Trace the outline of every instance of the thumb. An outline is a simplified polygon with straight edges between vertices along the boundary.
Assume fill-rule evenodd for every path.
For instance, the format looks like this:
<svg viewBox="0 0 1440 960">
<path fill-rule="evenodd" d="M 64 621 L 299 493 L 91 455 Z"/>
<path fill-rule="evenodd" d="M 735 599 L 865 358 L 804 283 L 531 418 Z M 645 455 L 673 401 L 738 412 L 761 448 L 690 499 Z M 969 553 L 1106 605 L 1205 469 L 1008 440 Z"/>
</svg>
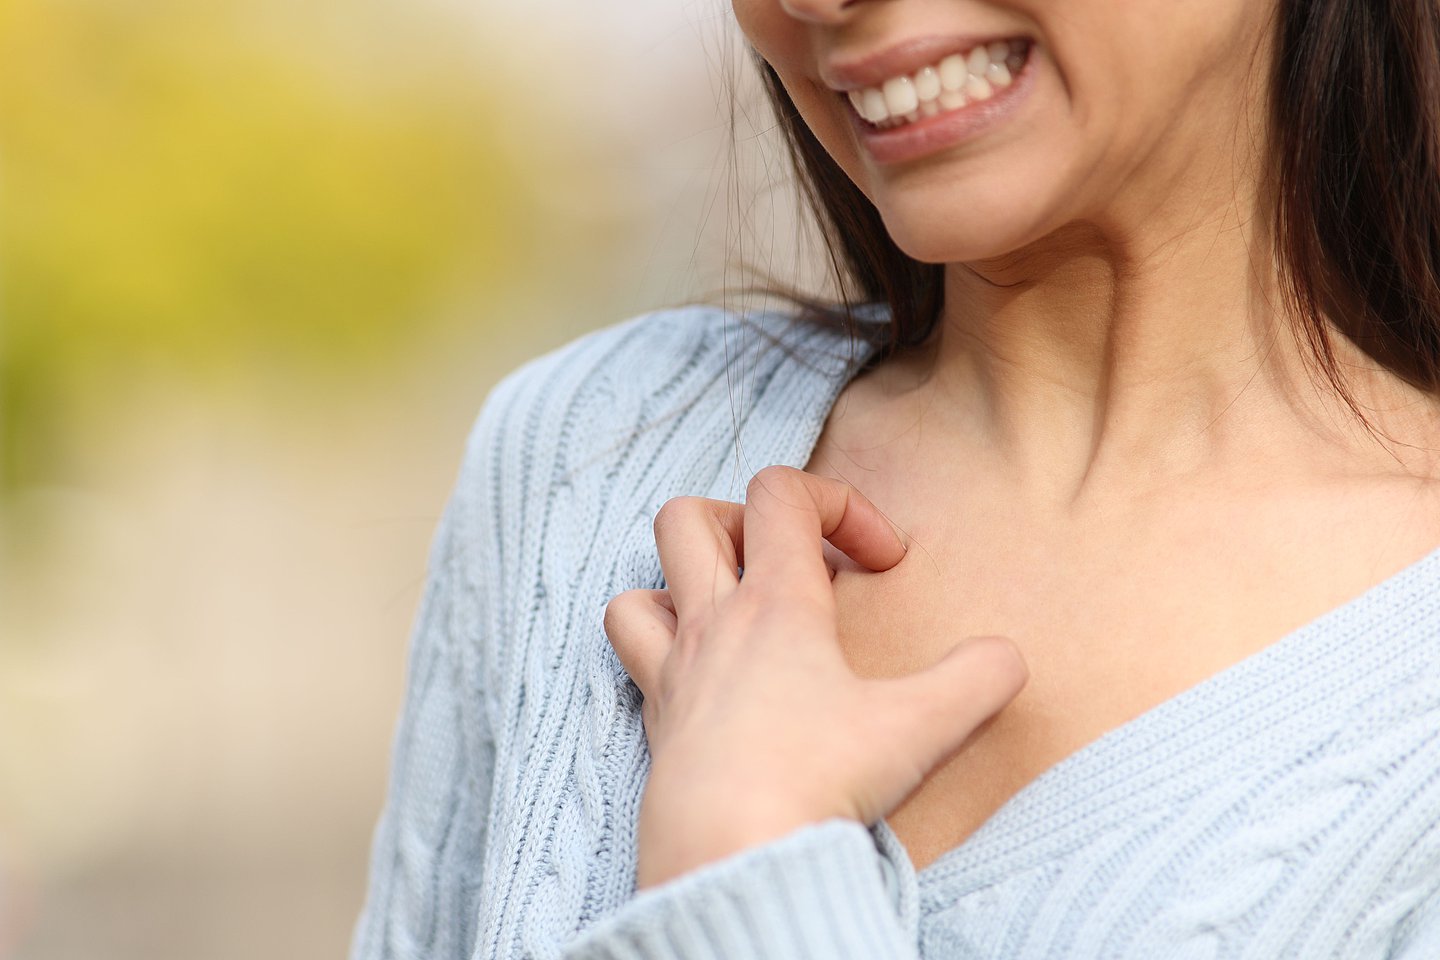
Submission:
<svg viewBox="0 0 1440 960">
<path fill-rule="evenodd" d="M 922 768 L 922 777 L 955 751 L 980 725 L 1012 701 L 1028 681 L 1028 669 L 1018 647 L 1005 636 L 984 636 L 964 639 L 933 666 L 911 675 L 879 681 L 889 688 L 884 695 L 888 701 L 886 713 L 897 726 L 895 744 L 909 754 L 908 760 Z"/>
</svg>

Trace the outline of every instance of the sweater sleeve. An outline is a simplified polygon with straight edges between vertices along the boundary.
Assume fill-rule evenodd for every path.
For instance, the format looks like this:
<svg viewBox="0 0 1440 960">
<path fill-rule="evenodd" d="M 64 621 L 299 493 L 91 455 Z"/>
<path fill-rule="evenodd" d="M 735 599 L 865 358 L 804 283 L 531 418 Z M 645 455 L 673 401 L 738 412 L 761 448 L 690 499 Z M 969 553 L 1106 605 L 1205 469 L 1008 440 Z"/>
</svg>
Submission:
<svg viewBox="0 0 1440 960">
<path fill-rule="evenodd" d="M 462 960 L 470 955 L 493 767 L 493 744 L 481 712 L 464 692 L 467 688 L 459 643 L 474 629 L 477 619 L 462 581 L 456 517 L 463 511 L 453 496 L 432 541 L 427 582 L 411 635 L 405 698 L 394 739 L 387 799 L 374 835 L 366 902 L 353 933 L 351 960 Z"/>
<path fill-rule="evenodd" d="M 886 864 L 868 830 L 856 821 L 836 818 L 805 826 L 767 843 L 743 850 L 640 892 L 618 910 L 581 933 L 562 953 L 566 960 L 918 960 L 916 933 L 906 929 Z"/>
<path fill-rule="evenodd" d="M 1386 960 L 1433 960 L 1440 957 L 1440 889 L 1411 911 L 1400 924 L 1396 941 Z"/>
</svg>

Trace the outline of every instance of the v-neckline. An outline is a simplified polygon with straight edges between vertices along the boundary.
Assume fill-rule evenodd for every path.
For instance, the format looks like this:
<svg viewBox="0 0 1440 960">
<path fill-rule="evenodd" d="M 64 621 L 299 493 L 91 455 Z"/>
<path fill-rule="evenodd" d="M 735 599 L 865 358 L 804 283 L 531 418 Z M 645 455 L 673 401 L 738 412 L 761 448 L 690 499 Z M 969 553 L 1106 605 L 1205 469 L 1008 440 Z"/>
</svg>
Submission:
<svg viewBox="0 0 1440 960">
<path fill-rule="evenodd" d="M 1356 663 L 1357 643 L 1372 625 L 1393 617 L 1398 607 L 1412 607 L 1440 620 L 1440 547 L 1289 633 L 1100 735 L 1051 765 L 1013 794 L 966 839 L 913 874 L 922 891 L 996 856 L 1016 852 L 1006 845 L 1037 844 L 1030 855 L 1019 859 L 1029 866 L 1052 854 L 1060 808 L 1048 794 L 1069 789 L 1068 804 L 1072 824 L 1104 812 L 1103 821 L 1113 824 L 1165 797 L 1148 783 L 1142 791 L 1130 776 L 1110 779 L 1109 784 L 1124 782 L 1129 792 L 1117 804 L 1088 803 L 1106 783 L 1102 777 L 1128 765 L 1143 765 L 1145 748 L 1165 744 L 1171 749 L 1167 762 L 1204 744 L 1205 758 L 1216 759 L 1240 747 L 1249 727 L 1228 722 L 1250 694 L 1270 693 L 1282 679 L 1293 686 L 1285 693 L 1299 695 L 1309 702 L 1321 701 L 1318 687 L 1300 690 L 1302 676 L 1328 673 L 1354 702 L 1370 685 L 1383 686 L 1417 667 L 1415 661 L 1393 655 L 1383 663 Z M 1299 711 L 1286 712 L 1282 695 L 1251 710 L 1271 714 L 1277 726 L 1289 720 L 1297 734 L 1304 725 Z M 909 859 L 887 819 L 882 819 L 872 828 Z M 1173 793 L 1183 789 L 1182 781 L 1172 778 Z M 1076 840 L 1073 834 L 1059 838 L 1069 844 Z"/>
<path fill-rule="evenodd" d="M 1359 635 L 1403 606 L 1440 621 L 1440 547 L 1278 639 L 1104 733 L 1057 761 L 1015 792 L 970 835 L 917 872 L 887 818 L 870 827 L 876 840 L 896 868 L 906 872 L 923 900 L 943 901 L 955 893 L 949 882 L 964 876 L 968 884 L 982 885 L 999 876 L 1034 865 L 1055 854 L 1057 843 L 1073 844 L 1078 839 L 1071 830 L 1086 822 L 1095 830 L 1155 806 L 1187 785 L 1156 762 L 1149 748 L 1164 744 L 1169 761 L 1189 750 L 1194 763 L 1216 762 L 1233 753 L 1259 724 L 1278 736 L 1304 734 L 1304 703 L 1324 703 L 1336 697 L 1358 698 L 1369 688 L 1395 682 L 1399 675 L 1417 668 L 1405 649 L 1366 652 L 1371 656 L 1357 660 L 1346 656 Z M 802 469 L 809 461 L 841 392 L 877 351 L 877 344 L 836 331 L 810 326 L 800 333 L 801 347 L 821 347 L 805 364 L 824 379 L 823 387 L 811 394 L 811 405 L 774 460 Z M 1122 795 L 1105 800 L 1105 786 L 1123 786 Z M 1425 634 L 1414 630 L 1404 639 L 1417 644 Z M 846 351 L 825 350 L 839 342 Z M 875 313 L 861 322 L 883 320 Z"/>
</svg>

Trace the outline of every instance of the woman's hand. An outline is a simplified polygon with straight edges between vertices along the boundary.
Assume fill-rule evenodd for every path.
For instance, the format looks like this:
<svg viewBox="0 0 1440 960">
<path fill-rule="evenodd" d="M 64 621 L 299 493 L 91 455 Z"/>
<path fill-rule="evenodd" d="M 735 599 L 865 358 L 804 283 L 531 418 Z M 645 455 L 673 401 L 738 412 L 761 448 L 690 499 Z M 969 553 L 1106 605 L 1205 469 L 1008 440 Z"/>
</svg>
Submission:
<svg viewBox="0 0 1440 960">
<path fill-rule="evenodd" d="M 655 521 L 656 540 L 668 590 L 632 590 L 613 598 L 606 611 L 605 629 L 623 664 L 644 695 L 643 718 L 653 762 L 640 813 L 638 886 L 655 885 L 705 863 L 834 816 L 869 824 L 890 812 L 980 724 L 1015 697 L 1028 675 L 1015 645 L 1002 638 L 975 638 L 959 644 L 938 664 L 917 674 L 895 679 L 860 679 L 851 672 L 838 644 L 836 604 L 822 539 L 870 571 L 885 571 L 905 557 L 905 546 L 875 506 L 851 486 L 786 467 L 767 467 L 750 482 L 745 505 L 688 496 L 667 501 Z"/>
</svg>

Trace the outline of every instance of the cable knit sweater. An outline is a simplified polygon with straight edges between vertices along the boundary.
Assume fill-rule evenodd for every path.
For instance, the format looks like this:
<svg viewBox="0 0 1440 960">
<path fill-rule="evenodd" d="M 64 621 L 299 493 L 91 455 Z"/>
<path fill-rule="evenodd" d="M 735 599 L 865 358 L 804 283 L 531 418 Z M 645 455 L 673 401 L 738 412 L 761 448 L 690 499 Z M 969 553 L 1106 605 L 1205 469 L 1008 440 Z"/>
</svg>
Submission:
<svg viewBox="0 0 1440 960">
<path fill-rule="evenodd" d="M 1440 549 L 1255 654 L 1106 734 L 1032 780 L 962 844 L 917 874 L 887 822 L 821 821 L 635 893 L 636 819 L 649 764 L 637 692 L 602 632 L 605 603 L 626 588 L 663 586 L 650 523 L 664 500 L 682 493 L 741 500 L 746 480 L 764 464 L 805 465 L 836 395 L 870 350 L 842 334 L 794 324 L 775 314 L 741 316 L 698 307 L 652 313 L 586 336 L 511 373 L 484 403 L 430 554 L 430 575 L 414 631 L 386 807 L 375 832 L 368 897 L 354 934 L 352 960 L 498 958 L 803 958 L 855 960 L 1074 958 L 1391 958 L 1440 960 Z"/>
</svg>

